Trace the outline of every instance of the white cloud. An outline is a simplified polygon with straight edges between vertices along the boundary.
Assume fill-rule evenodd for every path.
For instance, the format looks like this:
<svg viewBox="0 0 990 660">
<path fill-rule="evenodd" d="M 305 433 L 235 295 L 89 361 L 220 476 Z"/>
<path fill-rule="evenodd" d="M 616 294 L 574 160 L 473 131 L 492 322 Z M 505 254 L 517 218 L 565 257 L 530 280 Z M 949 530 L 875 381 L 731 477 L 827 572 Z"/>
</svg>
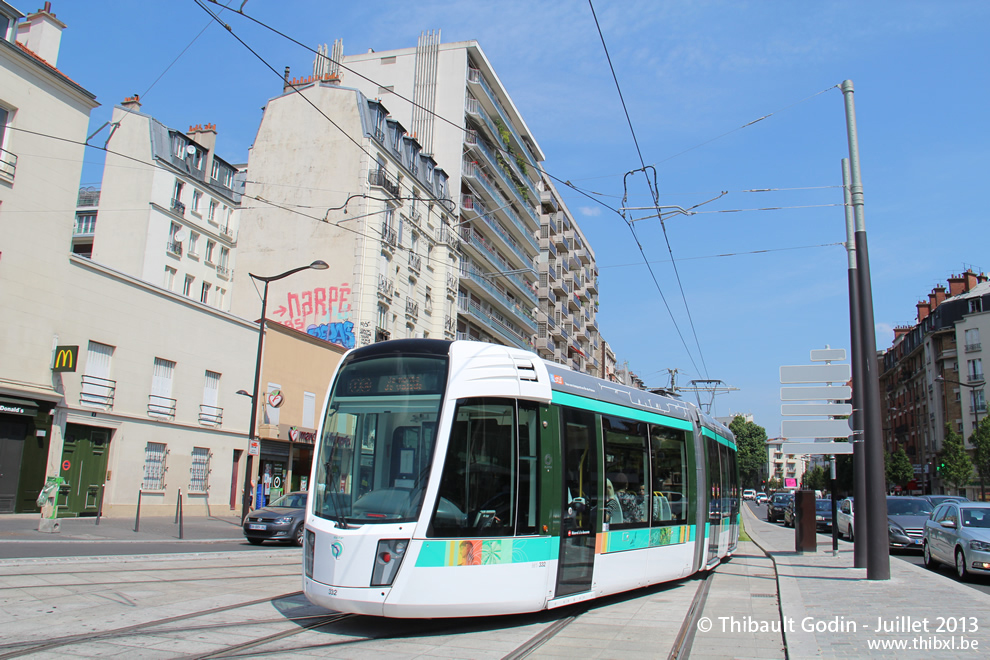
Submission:
<svg viewBox="0 0 990 660">
<path fill-rule="evenodd" d="M 580 213 L 584 216 L 591 217 L 599 216 L 601 213 L 601 209 L 598 207 L 583 206 L 578 209 Z"/>
</svg>

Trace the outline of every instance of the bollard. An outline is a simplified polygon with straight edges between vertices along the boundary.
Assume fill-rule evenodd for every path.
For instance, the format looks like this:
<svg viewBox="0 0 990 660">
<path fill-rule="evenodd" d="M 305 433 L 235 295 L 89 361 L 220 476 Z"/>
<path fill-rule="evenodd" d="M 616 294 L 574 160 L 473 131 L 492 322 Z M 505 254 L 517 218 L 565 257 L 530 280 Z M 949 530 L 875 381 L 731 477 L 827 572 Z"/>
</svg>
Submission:
<svg viewBox="0 0 990 660">
<path fill-rule="evenodd" d="M 181 487 L 178 490 L 177 502 L 176 507 L 174 524 L 179 522 L 180 511 L 181 501 Z"/>
<path fill-rule="evenodd" d="M 182 507 L 182 498 L 181 489 L 179 489 L 179 493 L 177 506 L 179 530 L 179 539 L 182 540 L 184 539 L 184 525 Z"/>
<path fill-rule="evenodd" d="M 140 517 L 140 511 L 141 503 L 142 491 L 143 490 L 139 489 L 139 495 L 137 504 L 137 508 L 134 531 L 137 532 L 139 531 Z"/>
<path fill-rule="evenodd" d="M 97 514 L 95 524 L 97 526 L 99 526 L 102 513 L 102 508 L 104 499 L 104 495 L 105 483 L 101 484 L 99 497 Z"/>
</svg>

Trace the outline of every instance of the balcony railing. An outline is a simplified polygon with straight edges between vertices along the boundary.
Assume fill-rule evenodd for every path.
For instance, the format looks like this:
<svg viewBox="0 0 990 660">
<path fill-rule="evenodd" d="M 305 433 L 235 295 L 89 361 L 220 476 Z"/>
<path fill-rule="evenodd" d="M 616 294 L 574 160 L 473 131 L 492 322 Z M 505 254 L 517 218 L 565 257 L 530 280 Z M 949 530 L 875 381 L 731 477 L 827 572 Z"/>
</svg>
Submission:
<svg viewBox="0 0 990 660">
<path fill-rule="evenodd" d="M 167 243 L 167 251 L 172 254 L 181 257 L 183 252 L 182 244 L 174 240 Z"/>
<path fill-rule="evenodd" d="M 184 215 L 186 208 L 185 204 L 178 200 L 173 198 L 171 201 L 171 209 L 179 215 Z"/>
<path fill-rule="evenodd" d="M 418 303 L 407 299 L 405 306 L 405 310 L 407 317 L 418 318 L 418 314 L 419 308 Z"/>
<path fill-rule="evenodd" d="M 382 228 L 382 235 L 381 239 L 384 244 L 393 248 L 397 247 L 397 234 L 395 229 L 389 224 L 385 223 Z"/>
<path fill-rule="evenodd" d="M 218 277 L 229 280 L 231 276 L 231 269 L 226 266 L 217 264 L 216 270 Z"/>
<path fill-rule="evenodd" d="M 526 158 L 531 166 L 535 169 L 536 165 L 535 161 L 522 139 L 519 135 L 514 126 L 508 119 L 505 112 L 496 96 L 478 69 L 469 66 L 468 81 L 479 84 L 486 94 L 493 105 L 497 110 L 502 120 L 506 125 L 509 130 L 516 139 L 522 153 Z"/>
<path fill-rule="evenodd" d="M 164 419 L 173 420 L 175 416 L 175 412 L 177 400 L 172 398 L 164 397 L 157 395 L 149 395 L 149 399 L 147 411 L 149 416 Z"/>
<path fill-rule="evenodd" d="M 483 222 L 490 227 L 524 263 L 531 263 L 535 254 L 539 252 L 539 246 L 535 239 L 527 233 L 523 234 L 532 249 L 534 254 L 527 255 L 522 248 L 486 207 L 483 201 L 471 195 L 463 195 L 462 202 L 463 208 L 475 211 Z"/>
<path fill-rule="evenodd" d="M 981 382 L 985 380 L 983 373 L 971 373 L 967 375 L 967 379 L 968 383 Z"/>
<path fill-rule="evenodd" d="M 981 343 L 975 343 L 971 344 L 965 344 L 965 352 L 969 353 L 970 352 L 976 352 L 981 350 Z"/>
<path fill-rule="evenodd" d="M 462 159 L 462 175 L 476 179 L 481 185 L 492 197 L 496 204 L 496 208 L 500 208 L 511 221 L 519 228 L 522 235 L 529 237 L 539 224 L 538 220 L 526 203 L 522 205 L 534 222 L 533 227 L 528 227 L 509 205 L 509 201 L 491 180 L 477 162 Z"/>
<path fill-rule="evenodd" d="M 397 183 L 386 171 L 379 169 L 374 169 L 369 171 L 369 182 L 372 186 L 381 187 L 394 197 L 399 197 L 399 187 Z"/>
<path fill-rule="evenodd" d="M 422 259 L 421 255 L 411 254 L 410 253 L 409 258 L 408 265 L 410 269 L 418 273 L 421 269 Z"/>
<path fill-rule="evenodd" d="M 393 296 L 394 284 L 392 280 L 380 274 L 378 282 L 378 291 L 380 295 L 390 299 Z"/>
<path fill-rule="evenodd" d="M 223 408 L 201 404 L 199 414 L 199 423 L 204 425 L 221 426 L 222 420 Z"/>
<path fill-rule="evenodd" d="M 468 278 L 477 283 L 502 305 L 509 313 L 525 324 L 535 333 L 536 328 L 536 322 L 530 315 L 529 310 L 524 308 L 508 297 L 492 284 L 490 280 L 473 268 L 469 269 L 462 264 L 462 269 L 461 274 L 462 278 Z M 537 303 L 538 299 L 534 296 L 533 303 Z"/>
<path fill-rule="evenodd" d="M 101 189 L 93 187 L 84 187 L 79 189 L 77 199 L 77 207 L 95 207 L 99 205 Z"/>
<path fill-rule="evenodd" d="M 477 304 L 464 299 L 458 299 L 458 309 L 462 312 L 470 315 L 489 329 L 509 340 L 521 348 L 532 349 L 532 340 L 530 336 L 525 336 L 518 330 L 501 321 L 491 314 L 486 312 Z M 458 332 L 458 338 L 470 339 L 469 335 L 462 337 Z M 533 331 L 537 330 L 534 323 Z"/>
<path fill-rule="evenodd" d="M 449 271 L 446 275 L 446 288 L 448 296 L 456 297 L 457 290 L 458 286 L 458 277 L 454 274 Z"/>
<path fill-rule="evenodd" d="M 108 410 L 113 410 L 116 385 L 116 381 L 94 376 L 83 374 L 81 378 L 80 404 L 84 406 L 104 408 Z"/>
<path fill-rule="evenodd" d="M 456 332 L 456 318 L 446 315 L 444 319 L 444 328 L 445 332 L 452 333 Z"/>
<path fill-rule="evenodd" d="M 386 341 L 390 339 L 390 332 L 386 330 L 376 326 L 375 342 Z"/>
<path fill-rule="evenodd" d="M 0 149 L 0 177 L 8 180 L 13 181 L 15 177 L 17 160 L 17 155 L 3 149 Z"/>
<path fill-rule="evenodd" d="M 233 242 L 234 239 L 234 233 L 232 228 L 228 225 L 223 225 L 225 226 L 221 226 L 219 230 L 222 236 Z"/>
</svg>

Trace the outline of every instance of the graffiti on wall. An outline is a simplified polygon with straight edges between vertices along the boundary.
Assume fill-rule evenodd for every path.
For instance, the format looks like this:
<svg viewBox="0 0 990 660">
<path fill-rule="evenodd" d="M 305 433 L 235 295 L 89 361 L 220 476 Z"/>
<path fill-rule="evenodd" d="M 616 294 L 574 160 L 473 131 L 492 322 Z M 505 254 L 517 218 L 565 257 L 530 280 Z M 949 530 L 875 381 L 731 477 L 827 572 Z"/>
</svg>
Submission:
<svg viewBox="0 0 990 660">
<path fill-rule="evenodd" d="M 350 319 L 352 310 L 350 300 L 352 291 L 348 283 L 344 283 L 339 286 L 323 287 L 288 293 L 284 304 L 280 305 L 273 310 L 272 317 L 278 322 L 328 342 L 352 349 L 355 345 L 354 325 Z"/>
<path fill-rule="evenodd" d="M 361 345 L 364 346 L 371 344 L 373 341 L 372 330 L 370 321 L 361 321 L 360 337 Z"/>
</svg>

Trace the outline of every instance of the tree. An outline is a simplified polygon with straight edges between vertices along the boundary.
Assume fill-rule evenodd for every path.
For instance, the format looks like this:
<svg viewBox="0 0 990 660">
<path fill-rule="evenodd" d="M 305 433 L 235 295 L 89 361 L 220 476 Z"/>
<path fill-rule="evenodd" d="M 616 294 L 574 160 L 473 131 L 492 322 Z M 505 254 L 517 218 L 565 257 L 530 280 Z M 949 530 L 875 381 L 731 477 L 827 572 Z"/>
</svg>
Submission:
<svg viewBox="0 0 990 660">
<path fill-rule="evenodd" d="M 886 454 L 885 466 L 886 478 L 888 483 L 892 483 L 902 487 L 906 487 L 907 483 L 914 479 L 914 469 L 907 454 L 903 448 L 899 448 L 896 452 Z"/>
<path fill-rule="evenodd" d="M 828 481 L 824 468 L 820 466 L 816 466 L 806 471 L 802 477 L 802 485 L 804 489 L 811 490 L 826 490 Z"/>
<path fill-rule="evenodd" d="M 758 425 L 753 422 L 747 421 L 741 416 L 735 416 L 728 428 L 734 434 L 737 447 L 737 464 L 739 469 L 741 481 L 744 487 L 757 488 L 767 467 L 768 457 L 766 441 L 767 435 L 764 427 Z"/>
<path fill-rule="evenodd" d="M 971 481 L 973 474 L 973 464 L 963 445 L 963 437 L 952 429 L 951 424 L 947 423 L 945 438 L 940 456 L 941 461 L 940 472 L 941 479 L 958 491 Z"/>
<path fill-rule="evenodd" d="M 990 417 L 985 417 L 978 425 L 969 439 L 975 447 L 975 466 L 980 478 L 981 500 L 986 501 L 986 482 L 990 477 Z"/>
</svg>

